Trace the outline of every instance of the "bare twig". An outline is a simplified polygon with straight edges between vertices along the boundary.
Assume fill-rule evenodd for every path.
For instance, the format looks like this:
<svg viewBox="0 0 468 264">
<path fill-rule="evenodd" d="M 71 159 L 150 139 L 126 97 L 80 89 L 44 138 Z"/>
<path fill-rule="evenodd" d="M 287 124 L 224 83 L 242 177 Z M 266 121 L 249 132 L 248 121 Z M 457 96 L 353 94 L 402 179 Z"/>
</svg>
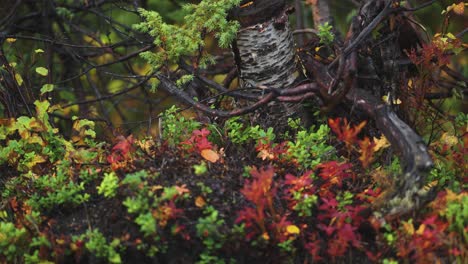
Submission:
<svg viewBox="0 0 468 264">
<path fill-rule="evenodd" d="M 140 87 L 142 84 L 146 83 L 149 79 L 153 77 L 152 75 L 147 75 L 146 78 L 131 86 L 119 92 L 112 94 L 102 96 L 94 99 L 70 103 L 62 106 L 62 108 L 67 108 L 75 105 L 79 105 L 88 104 L 101 101 L 104 100 L 108 100 L 113 98 L 117 96 L 123 95 L 135 89 Z"/>
</svg>

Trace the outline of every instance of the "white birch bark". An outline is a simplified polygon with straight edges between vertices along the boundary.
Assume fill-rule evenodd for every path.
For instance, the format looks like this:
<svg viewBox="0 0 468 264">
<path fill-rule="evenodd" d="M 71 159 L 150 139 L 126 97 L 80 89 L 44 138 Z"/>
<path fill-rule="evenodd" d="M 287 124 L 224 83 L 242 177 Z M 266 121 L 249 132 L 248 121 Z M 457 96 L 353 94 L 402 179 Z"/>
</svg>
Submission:
<svg viewBox="0 0 468 264">
<path fill-rule="evenodd" d="M 239 30 L 236 42 L 240 59 L 240 73 L 242 85 L 248 87 L 258 87 L 285 88 L 291 85 L 294 81 L 295 61 L 293 36 L 287 21 L 280 26 L 275 26 L 275 19 L 263 23 L 254 25 Z"/>
</svg>

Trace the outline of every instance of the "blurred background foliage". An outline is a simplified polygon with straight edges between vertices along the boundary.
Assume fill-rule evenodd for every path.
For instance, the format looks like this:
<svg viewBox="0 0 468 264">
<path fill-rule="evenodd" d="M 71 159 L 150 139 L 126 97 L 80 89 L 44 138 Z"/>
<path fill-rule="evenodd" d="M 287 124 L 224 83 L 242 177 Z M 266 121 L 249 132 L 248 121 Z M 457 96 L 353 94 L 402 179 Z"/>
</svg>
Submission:
<svg viewBox="0 0 468 264">
<path fill-rule="evenodd" d="M 181 5 L 200 1 L 158 0 L 137 0 L 133 1 L 105 0 L 3 0 L 0 9 L 1 68 L 0 97 L 0 118 L 8 118 L 32 114 L 34 101 L 47 99 L 57 106 L 57 110 L 51 114 L 57 127 L 66 134 L 71 132 L 72 116 L 97 121 L 102 135 L 108 136 L 127 133 L 157 135 L 158 114 L 178 102 L 160 90 L 155 93 L 150 92 L 151 84 L 158 80 L 149 75 L 150 67 L 139 55 L 142 51 L 157 50 L 150 37 L 135 30 L 132 26 L 142 21 L 136 9 L 141 8 L 157 11 L 162 16 L 166 23 L 181 24 L 185 15 Z M 426 29 L 429 36 L 442 31 L 444 17 L 441 12 L 455 1 L 444 0 L 435 2 L 432 6 L 416 12 L 416 17 Z M 345 34 L 351 19 L 356 12 L 357 0 L 331 0 L 330 3 L 338 30 Z M 455 34 L 467 28 L 466 11 L 465 15 L 452 18 L 447 31 Z M 462 52 L 460 56 L 454 57 L 454 67 L 464 73 L 465 78 L 468 74 L 466 53 Z M 308 28 L 313 27 L 310 8 L 302 1 L 302 12 L 304 16 L 304 26 Z M 462 99 L 458 98 L 448 101 L 453 111 L 463 111 Z M 208 76 L 217 80 L 227 72 L 214 72 L 210 75 L 207 70 Z M 53 84 L 54 90 L 41 93 L 41 89 L 47 84 Z M 294 28 L 296 17 L 294 13 L 289 17 Z M 214 44 L 212 36 L 207 35 L 207 43 Z M 416 6 L 426 1 L 409 1 Z M 195 115 L 189 111 L 183 111 L 188 115 Z M 42 72 L 40 67 L 45 68 L 48 72 Z M 289 1 L 293 7 L 295 1 Z M 222 52 L 218 48 L 213 52 Z"/>
</svg>

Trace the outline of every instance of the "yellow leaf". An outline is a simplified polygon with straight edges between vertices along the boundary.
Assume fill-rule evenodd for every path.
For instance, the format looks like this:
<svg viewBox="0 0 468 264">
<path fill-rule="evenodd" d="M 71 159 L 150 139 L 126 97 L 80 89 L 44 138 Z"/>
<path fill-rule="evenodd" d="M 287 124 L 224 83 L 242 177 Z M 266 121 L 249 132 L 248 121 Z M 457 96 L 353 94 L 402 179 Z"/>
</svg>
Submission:
<svg viewBox="0 0 468 264">
<path fill-rule="evenodd" d="M 150 154 L 154 153 L 153 149 L 155 145 L 155 142 L 153 140 L 147 139 L 145 140 L 140 140 L 136 141 L 136 143 L 142 150 L 148 154 Z"/>
<path fill-rule="evenodd" d="M 373 140 L 375 144 L 374 149 L 373 147 L 374 152 L 376 152 L 380 150 L 380 149 L 384 149 L 390 146 L 390 144 L 384 135 L 383 135 L 379 138 L 374 137 Z"/>
<path fill-rule="evenodd" d="M 17 73 L 15 73 L 15 77 L 16 81 L 20 87 L 23 83 L 23 79 L 21 75 Z"/>
<path fill-rule="evenodd" d="M 458 142 L 458 138 L 455 136 L 451 135 L 447 132 L 444 132 L 441 137 L 440 140 L 443 144 L 445 144 L 449 146 L 453 146 L 457 144 Z"/>
<path fill-rule="evenodd" d="M 398 98 L 393 98 L 392 102 L 390 102 L 390 99 L 388 95 L 384 95 L 383 97 L 382 95 L 382 100 L 386 103 L 390 105 L 390 104 L 397 105 L 401 104 L 403 102 Z"/>
<path fill-rule="evenodd" d="M 152 192 L 156 192 L 155 191 L 163 189 L 163 186 L 159 185 L 154 185 L 156 186 L 152 186 L 151 189 Z"/>
<path fill-rule="evenodd" d="M 240 6 L 240 8 L 245 8 L 253 4 L 254 1 L 249 1 L 251 2 L 248 2 Z"/>
<path fill-rule="evenodd" d="M 449 32 L 449 33 L 446 34 L 446 36 L 450 39 L 455 40 L 456 38 L 456 36 Z"/>
<path fill-rule="evenodd" d="M 295 225 L 288 225 L 286 228 L 287 233 L 292 234 L 298 234 L 300 233 L 300 229 Z"/>
<path fill-rule="evenodd" d="M 421 224 L 417 231 L 416 230 L 416 234 L 421 235 L 424 233 L 425 228 L 425 224 Z"/>
<path fill-rule="evenodd" d="M 413 222 L 403 222 L 403 228 L 406 233 L 410 235 L 413 235 L 414 233 L 414 227 L 412 223 Z"/>
<path fill-rule="evenodd" d="M 14 38 L 7 38 L 6 41 L 11 44 L 12 43 L 16 42 L 16 39 Z"/>
<path fill-rule="evenodd" d="M 26 139 L 26 141 L 30 144 L 36 144 L 36 143 L 41 146 L 44 147 L 46 146 L 46 144 L 41 137 L 37 136 L 28 136 Z"/>
<path fill-rule="evenodd" d="M 446 201 L 449 202 L 457 201 L 461 201 L 461 200 L 463 196 L 464 195 L 460 194 L 459 195 L 455 193 L 449 189 L 446 189 Z"/>
<path fill-rule="evenodd" d="M 270 153 L 267 149 L 263 149 L 261 150 L 260 150 L 257 156 L 258 157 L 262 159 L 262 160 L 269 159 L 270 159 L 270 160 L 274 158 L 274 154 Z"/>
<path fill-rule="evenodd" d="M 46 162 L 46 160 L 43 156 L 37 155 L 33 157 L 32 160 L 28 161 L 26 164 L 27 167 L 30 168 L 34 167 L 37 164 Z"/>
<path fill-rule="evenodd" d="M 267 241 L 270 239 L 270 238 L 267 232 L 266 232 L 262 234 L 262 238 Z"/>
<path fill-rule="evenodd" d="M 464 13 L 464 4 L 465 3 L 461 2 L 457 4 L 452 4 L 454 13 L 458 14 L 459 15 L 463 15 Z"/>
<path fill-rule="evenodd" d="M 80 249 L 76 244 L 77 243 L 72 243 L 70 244 L 70 248 L 72 251 L 76 251 Z"/>
<path fill-rule="evenodd" d="M 197 196 L 195 200 L 195 205 L 200 208 L 204 207 L 206 204 L 206 202 L 202 196 Z"/>
<path fill-rule="evenodd" d="M 412 79 L 409 79 L 407 83 L 408 87 L 412 88 L 413 87 L 413 83 Z"/>
<path fill-rule="evenodd" d="M 209 161 L 213 163 L 217 162 L 219 159 L 220 158 L 218 153 L 211 149 L 205 149 L 201 151 L 201 156 L 208 161 Z"/>
</svg>

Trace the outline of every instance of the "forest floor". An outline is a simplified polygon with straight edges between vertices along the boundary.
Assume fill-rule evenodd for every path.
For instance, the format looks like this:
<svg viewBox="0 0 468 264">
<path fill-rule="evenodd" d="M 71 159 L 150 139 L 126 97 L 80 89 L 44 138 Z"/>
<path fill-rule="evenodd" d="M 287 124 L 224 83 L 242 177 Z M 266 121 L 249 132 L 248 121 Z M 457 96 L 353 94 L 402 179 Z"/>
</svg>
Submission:
<svg viewBox="0 0 468 264">
<path fill-rule="evenodd" d="M 427 192 L 439 192 L 434 200 L 408 214 L 387 216 L 378 213 L 399 172 L 399 163 L 387 141 L 364 122 L 349 122 L 339 118 L 319 121 L 309 128 L 303 128 L 298 120 L 289 119 L 275 129 L 252 124 L 247 118 L 233 118 L 221 123 L 203 123 L 182 116 L 171 110 L 165 113 L 161 136 L 154 138 L 117 137 L 113 143 L 98 142 L 95 138 L 92 122 L 77 120 L 70 140 L 63 138 L 40 117 L 8 123 L 7 141 L 0 180 L 2 195 L 0 222 L 0 263 L 75 263 L 345 263 L 397 263 L 401 260 L 422 263 L 436 259 L 443 263 L 462 263 L 467 256 L 466 217 L 467 200 L 466 179 L 462 174 L 467 138 L 431 146 L 437 164 L 444 164 L 428 176 Z M 24 130 L 19 123 L 40 122 L 35 130 Z"/>
</svg>

